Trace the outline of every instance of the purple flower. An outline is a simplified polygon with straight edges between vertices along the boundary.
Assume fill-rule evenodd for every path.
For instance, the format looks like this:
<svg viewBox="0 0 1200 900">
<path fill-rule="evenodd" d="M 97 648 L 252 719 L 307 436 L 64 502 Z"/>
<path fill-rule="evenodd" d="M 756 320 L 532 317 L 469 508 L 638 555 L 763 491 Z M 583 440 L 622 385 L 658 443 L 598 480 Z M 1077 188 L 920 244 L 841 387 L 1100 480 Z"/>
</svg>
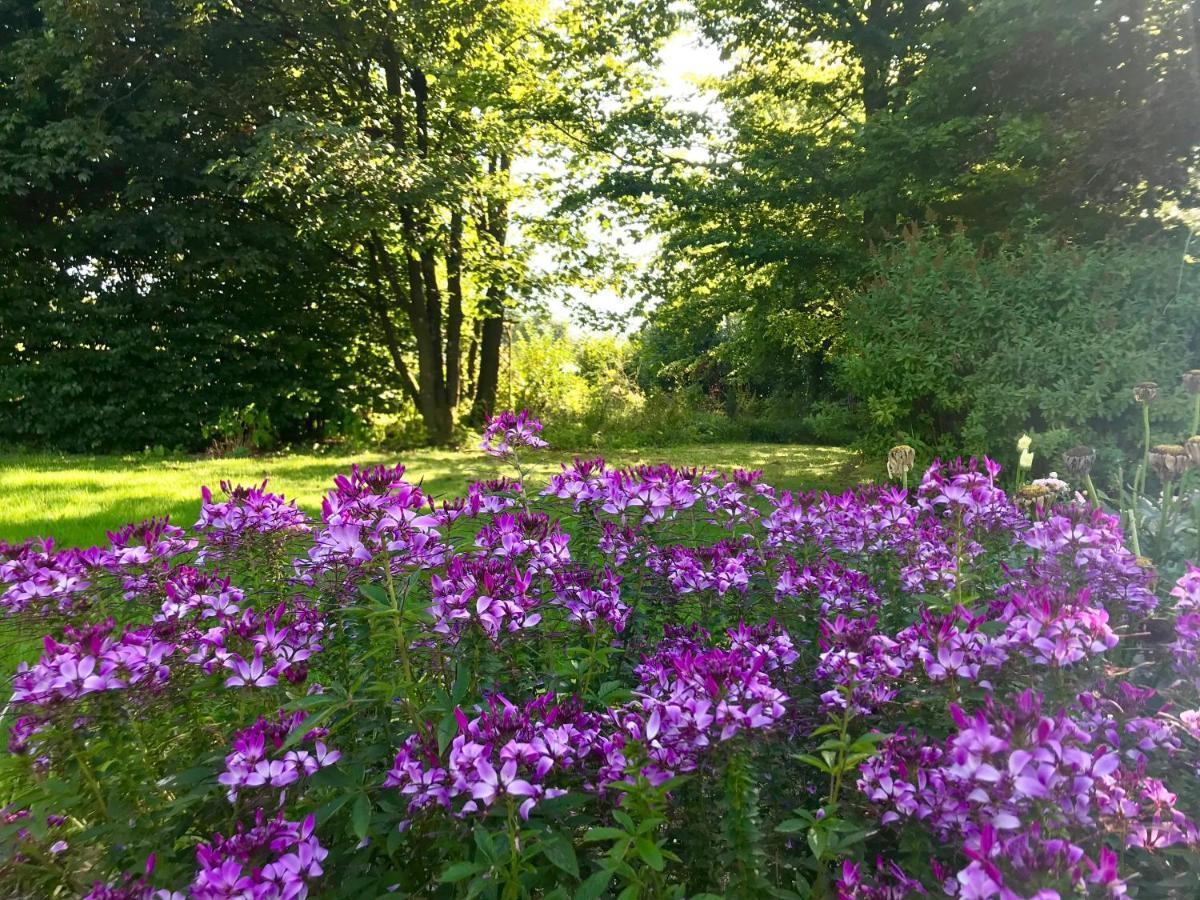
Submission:
<svg viewBox="0 0 1200 900">
<path fill-rule="evenodd" d="M 501 412 L 489 418 L 486 422 L 480 447 L 490 455 L 503 458 L 514 454 L 517 447 L 527 447 L 533 449 L 543 449 L 549 445 L 538 436 L 542 429 L 542 424 L 524 409 L 519 413 Z"/>
</svg>

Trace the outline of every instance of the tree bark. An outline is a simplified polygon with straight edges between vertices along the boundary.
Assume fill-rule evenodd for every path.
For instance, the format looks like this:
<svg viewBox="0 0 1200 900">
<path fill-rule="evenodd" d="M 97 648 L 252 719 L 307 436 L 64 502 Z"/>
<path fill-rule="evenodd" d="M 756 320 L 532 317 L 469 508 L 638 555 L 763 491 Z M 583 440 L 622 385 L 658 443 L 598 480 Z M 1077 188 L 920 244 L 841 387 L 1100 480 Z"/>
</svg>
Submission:
<svg viewBox="0 0 1200 900">
<path fill-rule="evenodd" d="M 461 338 L 463 318 L 463 299 L 462 276 L 463 252 L 462 248 L 463 226 L 463 217 L 461 209 L 455 209 L 450 219 L 449 245 L 446 259 L 447 279 L 447 307 L 445 349 L 445 389 L 448 402 L 452 408 L 457 405 L 460 397 Z"/>
<path fill-rule="evenodd" d="M 479 345 L 479 368 L 470 420 L 474 424 L 480 424 L 495 412 L 504 328 L 504 311 L 505 289 L 498 281 L 494 280 L 486 289 Z M 506 242 L 508 222 L 507 201 L 493 201 L 488 203 L 483 230 L 493 243 L 496 252 L 502 253 Z M 489 174 L 508 173 L 510 166 L 509 156 L 502 154 L 489 162 Z"/>
</svg>

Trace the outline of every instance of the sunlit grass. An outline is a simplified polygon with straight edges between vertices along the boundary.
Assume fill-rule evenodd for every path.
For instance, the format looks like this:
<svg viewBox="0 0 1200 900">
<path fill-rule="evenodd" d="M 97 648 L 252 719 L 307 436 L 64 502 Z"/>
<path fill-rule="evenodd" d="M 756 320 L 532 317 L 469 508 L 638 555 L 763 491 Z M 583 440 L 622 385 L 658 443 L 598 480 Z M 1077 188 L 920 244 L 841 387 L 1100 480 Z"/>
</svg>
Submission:
<svg viewBox="0 0 1200 900">
<path fill-rule="evenodd" d="M 223 479 L 250 484 L 269 478 L 272 488 L 296 499 L 307 511 L 316 512 L 333 476 L 354 464 L 405 463 L 410 480 L 419 481 L 435 496 L 451 496 L 463 491 L 470 482 L 507 473 L 505 466 L 477 451 L 422 450 L 393 454 L 314 455 L 294 454 L 254 458 L 206 460 L 157 458 L 141 456 L 0 455 L 0 540 L 14 541 L 33 536 L 53 536 L 60 545 L 86 546 L 104 540 L 106 530 L 168 512 L 174 522 L 188 527 L 197 519 L 200 485 L 216 486 Z M 676 465 L 761 468 L 770 482 L 785 488 L 843 488 L 861 476 L 856 455 L 842 448 L 801 445 L 725 444 L 610 452 L 604 455 L 614 464 L 667 461 Z M 551 452 L 532 457 L 528 468 L 535 481 L 541 482 L 572 454 Z"/>
</svg>

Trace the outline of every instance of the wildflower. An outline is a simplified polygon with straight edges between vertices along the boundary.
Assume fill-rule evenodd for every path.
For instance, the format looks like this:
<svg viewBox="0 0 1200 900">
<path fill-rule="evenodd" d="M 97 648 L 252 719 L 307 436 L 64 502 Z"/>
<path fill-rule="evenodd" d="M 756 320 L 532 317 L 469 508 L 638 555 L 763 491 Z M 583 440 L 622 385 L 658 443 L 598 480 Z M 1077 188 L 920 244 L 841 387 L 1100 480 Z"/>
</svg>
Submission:
<svg viewBox="0 0 1200 900">
<path fill-rule="evenodd" d="M 498 457 L 506 457 L 512 455 L 517 447 L 527 447 L 533 449 L 544 449 L 550 445 L 538 436 L 542 430 L 542 423 L 531 416 L 526 409 L 518 413 L 502 412 L 490 417 L 486 423 L 480 448 L 490 455 Z"/>
<path fill-rule="evenodd" d="M 268 670 L 264 665 L 261 649 L 256 649 L 252 661 L 248 662 L 236 654 L 232 654 L 226 661 L 226 667 L 231 669 L 235 673 L 224 681 L 224 687 L 240 687 L 244 686 L 261 687 L 268 687 L 278 684 L 274 668 Z"/>
<path fill-rule="evenodd" d="M 299 823 L 286 821 L 281 813 L 269 820 L 260 808 L 255 815 L 255 824 L 248 829 L 239 822 L 236 833 L 227 838 L 217 834 L 208 842 L 200 844 L 196 852 L 198 870 L 187 894 L 196 900 L 220 900 L 232 896 L 275 897 L 302 897 L 307 895 L 307 882 L 324 874 L 320 864 L 328 854 L 314 836 L 315 818 L 311 814 Z M 260 867 L 259 860 L 265 856 L 270 861 Z"/>
<path fill-rule="evenodd" d="M 1192 369 L 1182 374 L 1182 383 L 1186 391 L 1193 395 L 1200 395 L 1200 369 Z"/>
</svg>

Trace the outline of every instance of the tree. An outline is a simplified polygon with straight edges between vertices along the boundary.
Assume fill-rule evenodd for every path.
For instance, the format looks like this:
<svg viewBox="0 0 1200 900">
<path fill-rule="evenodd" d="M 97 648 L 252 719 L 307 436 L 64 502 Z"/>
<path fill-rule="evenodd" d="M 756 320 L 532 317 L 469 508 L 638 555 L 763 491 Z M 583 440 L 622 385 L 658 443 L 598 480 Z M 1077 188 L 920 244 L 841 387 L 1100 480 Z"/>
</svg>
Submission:
<svg viewBox="0 0 1200 900">
<path fill-rule="evenodd" d="M 655 222 L 664 237 L 648 290 L 661 298 L 649 327 L 672 334 L 687 330 L 721 339 L 659 364 L 719 376 L 753 394 L 784 389 L 813 397 L 832 389 L 827 362 L 840 351 L 843 305 L 873 272 L 869 258 L 907 222 L 953 219 L 989 247 L 1011 232 L 1049 231 L 1089 244 L 1110 236 L 1184 243 L 1171 235 L 1175 212 L 1197 206 L 1195 170 L 1200 139 L 1200 60 L 1197 49 L 1198 4 L 1169 0 L 1123 2 L 996 0 L 931 4 L 904 0 L 821 0 L 791 4 L 736 0 L 696 0 L 694 21 L 734 65 L 714 86 L 727 114 L 706 161 L 676 170 L 653 186 L 661 199 Z"/>
<path fill-rule="evenodd" d="M 176 3 L 115 2 L 100 6 L 42 0 L 4 0 L 0 5 L 0 254 L 0 395 L 8 438 L 80 450 L 197 445 L 220 416 L 254 405 L 285 440 L 317 432 L 377 390 L 375 355 L 348 326 L 338 292 L 339 264 L 317 241 L 301 243 L 265 209 L 229 193 L 210 165 L 249 146 L 251 123 L 268 115 L 283 86 L 253 55 L 242 22 L 226 7 Z"/>
<path fill-rule="evenodd" d="M 4 86 L 0 124 L 0 192 L 15 210 L 3 219 L 0 244 L 17 263 L 2 277 L 9 315 L 0 354 L 0 398 L 47 441 L 61 441 L 47 420 L 46 386 L 67 393 L 81 417 L 125 419 L 136 404 L 136 427 L 93 428 L 86 444 L 194 436 L 226 406 L 301 396 L 298 419 L 370 393 L 368 407 L 386 406 L 394 395 L 418 408 L 432 442 L 449 440 L 458 409 L 483 417 L 494 407 L 505 312 L 547 286 L 525 270 L 529 246 L 517 201 L 525 190 L 514 172 L 522 157 L 568 153 L 579 167 L 603 152 L 627 105 L 621 94 L 644 77 L 667 29 L 664 1 L 578 0 L 552 6 L 540 0 L 395 0 L 257 2 L 245 5 L 124 0 L 98 7 L 55 0 L 0 0 L 0 67 Z M 153 376 L 195 401 L 184 416 L 154 400 L 153 377 L 135 405 L 111 374 L 161 357 Z M 99 332 L 117 319 L 128 324 L 118 345 Z"/>
<path fill-rule="evenodd" d="M 350 266 L 349 286 L 360 299 L 390 357 L 396 382 L 420 413 L 432 442 L 449 440 L 457 407 L 467 405 L 476 421 L 494 410 L 506 306 L 532 289 L 524 266 L 529 246 L 512 247 L 512 204 L 521 191 L 513 175 L 513 160 L 552 145 L 598 134 L 593 112 L 648 60 L 664 29 L 649 26 L 620 49 L 614 43 L 644 21 L 620 3 L 569 3 L 555 14 L 546 4 L 526 1 L 446 0 L 427 3 L 364 2 L 348 7 L 323 4 L 256 5 L 246 14 L 260 17 L 277 36 L 278 67 L 296 72 L 297 86 L 273 121 L 260 130 L 254 152 L 230 160 L 227 169 L 254 200 L 265 200 L 294 221 L 300 235 L 317 234 Z M 614 31 L 598 45 L 597 27 Z"/>
</svg>

